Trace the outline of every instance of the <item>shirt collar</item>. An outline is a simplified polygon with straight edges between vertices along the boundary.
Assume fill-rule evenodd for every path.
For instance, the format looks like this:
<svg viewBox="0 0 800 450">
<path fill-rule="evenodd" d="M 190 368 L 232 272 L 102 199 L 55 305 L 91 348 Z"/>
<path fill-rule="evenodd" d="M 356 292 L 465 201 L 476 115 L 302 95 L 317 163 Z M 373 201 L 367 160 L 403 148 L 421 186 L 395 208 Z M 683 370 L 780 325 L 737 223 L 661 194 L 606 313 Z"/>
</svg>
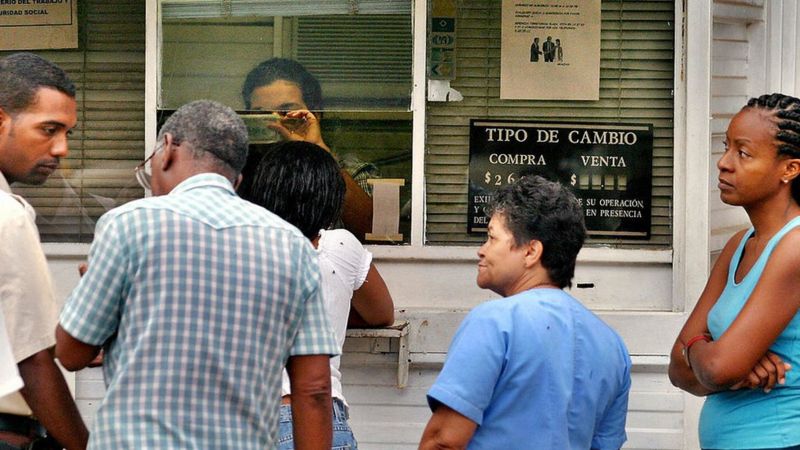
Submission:
<svg viewBox="0 0 800 450">
<path fill-rule="evenodd" d="M 216 173 L 201 173 L 190 177 L 178 184 L 169 194 L 177 194 L 201 187 L 217 187 L 225 190 L 232 194 L 236 194 L 231 183 L 228 179 L 221 175 Z"/>
<path fill-rule="evenodd" d="M 31 220 L 35 222 L 36 218 L 36 213 L 32 206 L 22 197 L 13 193 L 10 188 L 10 186 L 2 172 L 0 172 L 0 192 L 4 192 L 10 195 L 10 197 L 14 199 L 21 204 L 21 206 L 25 209 L 26 213 L 30 216 Z"/>
<path fill-rule="evenodd" d="M 0 174 L 0 191 L 2 191 L 6 192 L 10 194 L 12 193 L 10 186 L 1 171 Z"/>
</svg>

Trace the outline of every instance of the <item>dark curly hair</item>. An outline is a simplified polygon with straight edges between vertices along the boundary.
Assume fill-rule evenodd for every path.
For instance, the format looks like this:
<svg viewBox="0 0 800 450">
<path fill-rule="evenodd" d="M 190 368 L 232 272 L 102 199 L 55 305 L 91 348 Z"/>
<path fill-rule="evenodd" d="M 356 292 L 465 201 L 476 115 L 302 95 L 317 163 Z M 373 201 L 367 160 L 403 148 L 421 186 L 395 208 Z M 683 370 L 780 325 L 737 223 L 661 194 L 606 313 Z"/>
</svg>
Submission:
<svg viewBox="0 0 800 450">
<path fill-rule="evenodd" d="M 774 138 L 779 142 L 777 149 L 779 155 L 784 155 L 790 158 L 800 158 L 800 99 L 779 93 L 772 93 L 749 99 L 745 108 L 756 108 L 774 112 L 775 122 L 778 129 Z M 792 196 L 796 202 L 800 204 L 800 176 L 793 180 L 791 188 Z"/>
<path fill-rule="evenodd" d="M 570 190 L 559 183 L 549 181 L 539 176 L 524 176 L 514 183 L 501 188 L 495 192 L 487 210 L 489 215 L 503 214 L 517 246 L 526 244 L 532 240 L 539 240 L 544 248 L 541 260 L 552 282 L 562 288 L 571 286 L 577 256 L 586 238 L 586 233 L 583 215 L 578 200 Z"/>
<path fill-rule="evenodd" d="M 298 228 L 307 237 L 313 240 L 321 230 L 329 227 L 338 219 L 342 209 L 345 191 L 345 183 L 338 164 L 331 154 L 315 144 L 302 141 L 284 141 L 272 144 L 253 145 L 251 155 L 242 173 L 243 180 L 238 190 L 240 197 L 266 208 Z"/>
</svg>

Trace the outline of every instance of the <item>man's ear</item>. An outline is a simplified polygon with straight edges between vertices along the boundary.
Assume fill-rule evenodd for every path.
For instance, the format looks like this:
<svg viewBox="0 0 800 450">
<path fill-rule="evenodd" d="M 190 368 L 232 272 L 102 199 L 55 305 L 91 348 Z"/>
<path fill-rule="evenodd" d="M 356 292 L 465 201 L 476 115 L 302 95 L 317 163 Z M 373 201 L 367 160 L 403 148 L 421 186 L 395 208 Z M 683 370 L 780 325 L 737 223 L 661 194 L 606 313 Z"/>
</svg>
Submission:
<svg viewBox="0 0 800 450">
<path fill-rule="evenodd" d="M 234 191 L 238 191 L 238 189 L 243 179 L 243 175 L 241 174 L 239 174 L 233 184 Z"/>
<path fill-rule="evenodd" d="M 161 163 L 161 169 L 164 173 L 172 166 L 175 161 L 177 146 L 174 142 L 173 136 L 169 133 L 165 133 L 162 138 L 164 140 L 163 144 L 165 149 L 162 150 Z"/>
<path fill-rule="evenodd" d="M 532 267 L 540 262 L 543 252 L 543 246 L 540 240 L 533 239 L 526 245 L 525 264 L 526 268 Z"/>
<path fill-rule="evenodd" d="M 1 107 L 0 108 L 0 133 L 2 133 L 3 128 L 7 126 L 10 123 L 11 119 L 10 115 Z"/>
</svg>

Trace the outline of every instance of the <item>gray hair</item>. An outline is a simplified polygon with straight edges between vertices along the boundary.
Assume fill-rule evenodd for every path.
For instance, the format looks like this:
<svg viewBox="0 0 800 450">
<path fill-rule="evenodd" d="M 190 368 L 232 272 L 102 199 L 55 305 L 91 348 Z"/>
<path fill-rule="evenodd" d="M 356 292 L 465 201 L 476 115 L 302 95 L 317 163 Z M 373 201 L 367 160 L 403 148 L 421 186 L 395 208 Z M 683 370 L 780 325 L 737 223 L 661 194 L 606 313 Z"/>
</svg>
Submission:
<svg viewBox="0 0 800 450">
<path fill-rule="evenodd" d="M 248 136 L 247 129 L 242 119 L 229 107 L 218 102 L 207 100 L 197 100 L 184 105 L 169 117 L 162 127 L 159 133 L 159 139 L 167 133 L 171 134 L 177 145 L 185 141 L 190 144 L 196 158 L 201 159 L 211 155 L 218 161 L 233 170 L 237 177 L 246 163 L 248 150 Z"/>
</svg>

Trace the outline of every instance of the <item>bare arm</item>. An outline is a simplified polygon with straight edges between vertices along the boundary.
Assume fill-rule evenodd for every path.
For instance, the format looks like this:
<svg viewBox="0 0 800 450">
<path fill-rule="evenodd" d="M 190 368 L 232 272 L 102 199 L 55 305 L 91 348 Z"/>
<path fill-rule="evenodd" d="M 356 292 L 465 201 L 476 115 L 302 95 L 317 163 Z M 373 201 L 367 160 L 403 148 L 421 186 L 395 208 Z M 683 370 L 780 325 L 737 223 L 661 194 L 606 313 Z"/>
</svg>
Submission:
<svg viewBox="0 0 800 450">
<path fill-rule="evenodd" d="M 88 441 L 88 431 L 79 413 L 60 370 L 55 363 L 51 351 L 46 349 L 35 354 L 18 363 L 19 372 L 24 381 L 25 385 L 20 391 L 25 400 L 37 418 L 45 428 L 49 434 L 68 450 L 79 449 L 85 449 Z"/>
<path fill-rule="evenodd" d="M 356 183 L 352 177 L 346 170 L 340 171 L 345 181 L 346 189 L 342 214 L 342 221 L 346 229 L 352 233 L 363 243 L 367 233 L 372 232 L 373 207 L 372 198 Z"/>
<path fill-rule="evenodd" d="M 731 325 L 718 340 L 709 343 L 699 342 L 692 347 L 690 353 L 692 367 L 696 382 L 710 392 L 736 387 L 764 362 L 769 348 L 795 315 L 800 307 L 800 257 L 795 250 L 800 243 L 800 232 L 795 230 L 787 234 L 775 248 L 759 281 L 745 305 Z M 689 339 L 692 331 L 682 335 L 678 338 Z M 730 259 L 730 255 L 719 260 L 725 260 L 726 268 Z M 672 379 L 673 369 L 671 362 L 670 373 Z M 707 317 L 708 309 L 703 316 Z M 729 244 L 723 254 L 728 250 Z"/>
<path fill-rule="evenodd" d="M 101 347 L 87 344 L 74 338 L 58 324 L 56 331 L 56 356 L 64 367 L 70 371 L 76 371 L 87 367 L 97 357 L 100 352 Z"/>
<path fill-rule="evenodd" d="M 341 170 L 342 175 L 345 181 L 346 190 L 342 214 L 342 221 L 346 229 L 355 235 L 360 241 L 364 243 L 366 233 L 371 232 L 372 228 L 373 209 L 372 198 L 357 184 L 346 170 Z M 324 142 L 318 118 L 308 110 L 287 111 L 286 117 L 293 119 L 303 119 L 302 126 L 290 130 L 280 121 L 271 123 L 267 126 L 279 133 L 285 140 L 299 140 L 309 142 L 317 145 L 331 153 L 330 147 Z"/>
<path fill-rule="evenodd" d="M 430 419 L 423 433 L 419 447 L 419 450 L 456 449 L 465 449 L 473 436 L 478 425 L 454 410 L 444 405 L 439 405 Z"/>
<path fill-rule="evenodd" d="M 330 374 L 330 357 L 326 355 L 291 356 L 286 365 L 291 387 L 293 431 L 295 450 L 330 450 L 332 443 L 332 406 Z"/>
<path fill-rule="evenodd" d="M 701 385 L 692 370 L 685 362 L 682 352 L 685 343 L 693 337 L 703 334 L 708 333 L 707 320 L 708 314 L 722 292 L 726 284 L 728 273 L 728 268 L 733 254 L 745 231 L 740 231 L 729 240 L 717 260 L 712 270 L 706 285 L 694 309 L 679 334 L 672 348 L 668 373 L 673 385 L 697 396 L 704 396 L 717 391 Z M 693 351 L 697 344 L 692 347 Z"/>
<path fill-rule="evenodd" d="M 348 322 L 348 326 L 355 327 L 366 327 L 371 326 L 375 327 L 391 325 L 394 321 L 394 307 L 391 295 L 383 279 L 374 264 L 371 264 L 365 280 L 361 287 L 354 292 L 351 304 L 351 313 Z"/>
</svg>

